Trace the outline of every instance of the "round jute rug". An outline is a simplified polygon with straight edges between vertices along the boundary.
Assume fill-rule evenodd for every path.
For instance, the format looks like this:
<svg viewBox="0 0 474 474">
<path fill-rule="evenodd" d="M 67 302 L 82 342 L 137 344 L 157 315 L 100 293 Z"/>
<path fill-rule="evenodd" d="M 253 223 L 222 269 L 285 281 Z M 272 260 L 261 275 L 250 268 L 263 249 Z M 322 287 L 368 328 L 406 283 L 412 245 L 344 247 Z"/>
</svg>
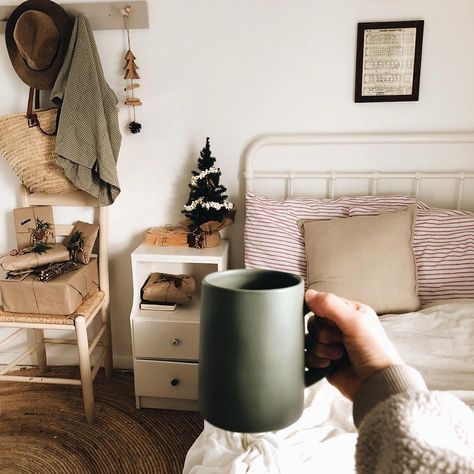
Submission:
<svg viewBox="0 0 474 474">
<path fill-rule="evenodd" d="M 97 417 L 94 425 L 87 424 L 83 411 L 81 387 L 16 383 L 0 383 L 0 473 L 63 474 L 176 474 L 181 473 L 187 451 L 202 430 L 203 424 L 201 416 L 195 412 L 147 409 L 136 410 L 133 389 L 133 374 L 124 372 L 115 372 L 112 380 L 107 382 L 100 372 L 94 383 Z M 49 374 L 58 376 L 69 375 L 78 376 L 77 368 L 57 368 L 49 370 Z M 34 371 L 29 369 L 21 372 L 23 376 Z"/>
</svg>

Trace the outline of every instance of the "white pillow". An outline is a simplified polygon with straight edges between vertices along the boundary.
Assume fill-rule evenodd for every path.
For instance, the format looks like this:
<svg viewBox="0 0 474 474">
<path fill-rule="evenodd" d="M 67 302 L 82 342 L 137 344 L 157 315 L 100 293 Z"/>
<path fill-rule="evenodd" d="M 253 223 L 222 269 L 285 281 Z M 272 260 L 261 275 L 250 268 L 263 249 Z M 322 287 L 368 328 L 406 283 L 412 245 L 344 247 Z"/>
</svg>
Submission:
<svg viewBox="0 0 474 474">
<path fill-rule="evenodd" d="M 433 390 L 474 390 L 474 300 L 433 305 L 418 312 L 382 316 L 380 320 L 391 341 L 395 344 L 405 362 L 420 371 L 423 376 L 428 387 Z"/>
</svg>

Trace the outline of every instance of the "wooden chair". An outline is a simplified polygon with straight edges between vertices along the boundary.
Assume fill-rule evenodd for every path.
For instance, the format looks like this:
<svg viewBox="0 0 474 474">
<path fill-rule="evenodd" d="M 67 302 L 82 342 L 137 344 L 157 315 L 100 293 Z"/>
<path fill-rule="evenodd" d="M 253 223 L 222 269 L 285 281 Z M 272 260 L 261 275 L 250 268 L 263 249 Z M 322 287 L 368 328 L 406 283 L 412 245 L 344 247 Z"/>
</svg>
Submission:
<svg viewBox="0 0 474 474">
<path fill-rule="evenodd" d="M 99 235 L 98 255 L 99 275 L 99 290 L 90 294 L 73 315 L 56 315 L 13 313 L 0 310 L 0 327 L 17 328 L 14 332 L 0 342 L 0 350 L 18 337 L 30 331 L 34 336 L 35 344 L 17 357 L 5 367 L 0 368 L 0 381 L 81 385 L 86 416 L 89 423 L 93 423 L 95 413 L 93 387 L 93 381 L 103 363 L 107 379 L 112 375 L 112 355 L 109 302 L 108 243 L 108 207 L 99 207 L 98 213 Z M 80 369 L 80 379 L 55 378 L 41 376 L 46 370 L 47 362 L 45 344 L 77 344 Z M 22 186 L 20 203 L 22 207 L 37 205 L 70 206 L 81 206 L 98 207 L 97 202 L 92 196 L 81 192 L 54 195 L 39 193 L 30 193 Z M 8 374 L 28 356 L 34 352 L 37 356 L 40 376 L 34 377 Z M 61 339 L 45 338 L 44 329 L 56 329 L 76 332 L 76 339 Z M 101 326 L 94 338 L 89 342 L 87 330 L 99 313 L 101 318 Z M 56 235 L 61 236 L 70 235 L 73 225 L 55 225 Z M 91 353 L 97 347 L 101 347 L 101 351 L 96 360 L 95 366 L 91 369 Z"/>
</svg>

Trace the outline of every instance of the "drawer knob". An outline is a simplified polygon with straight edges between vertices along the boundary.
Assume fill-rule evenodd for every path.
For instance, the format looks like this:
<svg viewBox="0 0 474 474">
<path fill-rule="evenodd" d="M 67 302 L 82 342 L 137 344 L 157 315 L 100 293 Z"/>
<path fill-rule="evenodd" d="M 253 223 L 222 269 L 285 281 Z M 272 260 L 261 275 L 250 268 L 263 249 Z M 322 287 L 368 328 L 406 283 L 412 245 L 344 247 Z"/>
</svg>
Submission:
<svg viewBox="0 0 474 474">
<path fill-rule="evenodd" d="M 179 338 L 176 337 L 172 339 L 172 345 L 179 345 L 181 341 Z"/>
<path fill-rule="evenodd" d="M 179 379 L 175 378 L 171 380 L 170 383 L 173 387 L 177 386 L 179 383 L 180 382 Z"/>
</svg>

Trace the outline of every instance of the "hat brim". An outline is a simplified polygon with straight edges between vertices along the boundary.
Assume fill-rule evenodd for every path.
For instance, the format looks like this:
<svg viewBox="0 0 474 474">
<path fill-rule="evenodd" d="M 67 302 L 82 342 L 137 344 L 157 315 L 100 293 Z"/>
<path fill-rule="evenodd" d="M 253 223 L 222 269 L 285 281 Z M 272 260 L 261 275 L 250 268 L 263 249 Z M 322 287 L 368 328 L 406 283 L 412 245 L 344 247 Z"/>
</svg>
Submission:
<svg viewBox="0 0 474 474">
<path fill-rule="evenodd" d="M 62 65 L 68 48 L 70 36 L 72 28 L 72 20 L 62 7 L 51 1 L 47 0 L 27 0 L 18 6 L 10 15 L 5 28 L 5 37 L 7 49 L 10 59 L 15 70 L 19 77 L 28 85 L 36 89 L 45 90 L 49 90 L 53 88 L 56 79 Z M 50 66 L 46 70 L 37 71 L 29 67 L 27 63 L 20 54 L 13 35 L 17 21 L 23 13 L 30 10 L 34 10 L 42 12 L 48 15 L 54 22 L 60 34 L 59 46 L 56 54 Z"/>
</svg>

